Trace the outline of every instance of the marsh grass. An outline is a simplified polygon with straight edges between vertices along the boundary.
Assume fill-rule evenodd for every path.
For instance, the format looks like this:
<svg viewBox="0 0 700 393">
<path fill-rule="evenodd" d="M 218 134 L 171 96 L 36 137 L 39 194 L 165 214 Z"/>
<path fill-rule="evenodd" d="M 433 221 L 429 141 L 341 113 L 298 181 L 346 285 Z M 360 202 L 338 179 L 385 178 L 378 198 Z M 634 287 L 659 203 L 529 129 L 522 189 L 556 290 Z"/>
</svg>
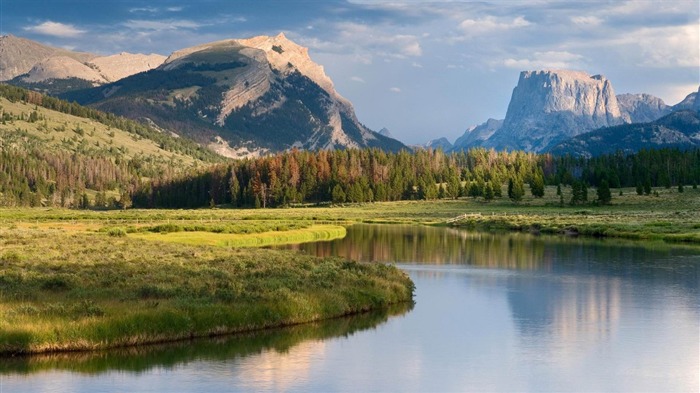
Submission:
<svg viewBox="0 0 700 393">
<path fill-rule="evenodd" d="M 357 263 L 334 258 L 322 259 L 287 251 L 254 249 L 235 249 L 146 241 L 129 237 L 113 237 L 103 233 L 73 232 L 51 229 L 0 229 L 0 270 L 0 353 L 8 354 L 110 348 L 291 325 L 376 309 L 395 303 L 411 301 L 413 285 L 407 276 L 393 266 Z"/>
</svg>

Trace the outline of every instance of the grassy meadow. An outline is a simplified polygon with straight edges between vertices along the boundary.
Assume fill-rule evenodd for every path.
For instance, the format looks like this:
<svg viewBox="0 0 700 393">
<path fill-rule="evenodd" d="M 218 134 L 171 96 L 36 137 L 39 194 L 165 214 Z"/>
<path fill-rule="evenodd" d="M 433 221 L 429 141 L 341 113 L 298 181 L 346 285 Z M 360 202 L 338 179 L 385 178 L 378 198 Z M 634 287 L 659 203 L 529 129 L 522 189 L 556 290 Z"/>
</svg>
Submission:
<svg viewBox="0 0 700 393">
<path fill-rule="evenodd" d="M 345 236 L 344 226 L 357 222 L 450 225 L 487 231 L 514 231 L 607 237 L 694 244 L 700 243 L 700 190 L 688 187 L 682 193 L 675 189 L 657 189 L 653 195 L 640 196 L 632 189 L 615 190 L 611 206 L 561 204 L 555 188 L 548 187 L 544 199 L 527 196 L 517 204 L 503 198 L 487 202 L 479 198 L 433 201 L 412 201 L 278 209 L 119 210 L 101 211 L 36 208 L 0 210 L 0 350 L 5 354 L 110 348 L 290 325 L 365 311 L 411 300 L 413 287 L 407 276 L 393 266 L 360 263 L 331 258 L 321 259 L 288 251 L 262 249 L 257 246 L 331 239 Z M 569 200 L 570 189 L 563 188 L 563 200 Z"/>
</svg>

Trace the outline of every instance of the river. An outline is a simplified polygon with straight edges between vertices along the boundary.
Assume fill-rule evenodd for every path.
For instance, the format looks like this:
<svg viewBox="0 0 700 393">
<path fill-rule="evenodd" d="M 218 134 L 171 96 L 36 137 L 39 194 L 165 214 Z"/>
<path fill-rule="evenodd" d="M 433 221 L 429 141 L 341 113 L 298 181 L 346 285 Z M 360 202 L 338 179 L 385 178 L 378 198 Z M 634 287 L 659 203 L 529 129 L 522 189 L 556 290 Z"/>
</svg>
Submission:
<svg viewBox="0 0 700 393">
<path fill-rule="evenodd" d="M 700 390 L 700 253 L 696 248 L 606 240 L 537 236 L 525 234 L 482 234 L 453 229 L 415 226 L 357 225 L 349 228 L 346 239 L 292 246 L 302 252 L 325 256 L 336 255 L 357 260 L 395 263 L 407 272 L 416 284 L 415 305 L 406 305 L 383 311 L 325 322 L 246 335 L 96 353 L 51 355 L 0 360 L 0 392 L 126 392 L 323 391 L 369 392 L 374 391 L 426 392 L 477 391 L 545 391 L 696 392 Z"/>
</svg>

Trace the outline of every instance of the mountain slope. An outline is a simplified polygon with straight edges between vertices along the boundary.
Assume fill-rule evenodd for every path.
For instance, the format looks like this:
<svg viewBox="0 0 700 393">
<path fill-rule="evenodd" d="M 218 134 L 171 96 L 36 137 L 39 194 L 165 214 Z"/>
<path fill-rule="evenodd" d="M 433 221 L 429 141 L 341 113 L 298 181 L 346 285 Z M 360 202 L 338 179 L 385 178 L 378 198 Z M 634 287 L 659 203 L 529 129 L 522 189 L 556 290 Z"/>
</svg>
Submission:
<svg viewBox="0 0 700 393">
<path fill-rule="evenodd" d="M 115 160 L 132 160 L 137 158 L 149 165 L 163 166 L 171 169 L 184 168 L 207 162 L 220 162 L 221 158 L 190 140 L 174 137 L 151 127 L 109 114 L 104 113 L 16 87 L 0 84 L 0 149 L 16 149 L 25 150 L 38 149 L 45 152 L 60 152 L 86 156 L 110 157 Z"/>
<path fill-rule="evenodd" d="M 604 128 L 579 135 L 552 148 L 550 152 L 557 155 L 570 154 L 576 156 L 588 157 L 614 153 L 620 151 L 627 153 L 633 153 L 643 148 L 666 148 L 670 147 L 686 149 L 700 147 L 700 112 L 691 110 L 680 110 L 652 122 L 644 123 L 628 124 Z"/>
<path fill-rule="evenodd" d="M 256 155 L 293 148 L 318 149 L 375 147 L 395 151 L 405 147 L 400 142 L 369 130 L 357 120 L 351 103 L 336 92 L 331 81 L 320 66 L 309 58 L 307 49 L 295 44 L 282 34 L 273 37 L 263 36 L 240 40 L 225 40 L 176 51 L 158 68 L 97 88 L 68 94 L 64 97 L 107 111 L 138 119 L 147 118 L 164 128 L 192 137 L 225 155 L 232 157 Z"/>
</svg>

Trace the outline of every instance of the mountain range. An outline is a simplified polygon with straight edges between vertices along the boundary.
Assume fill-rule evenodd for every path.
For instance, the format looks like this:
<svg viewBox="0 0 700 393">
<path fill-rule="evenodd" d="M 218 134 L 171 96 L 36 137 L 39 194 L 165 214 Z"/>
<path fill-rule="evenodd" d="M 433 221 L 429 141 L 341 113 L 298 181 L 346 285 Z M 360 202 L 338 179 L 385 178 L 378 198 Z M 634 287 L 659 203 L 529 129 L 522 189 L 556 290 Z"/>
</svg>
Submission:
<svg viewBox="0 0 700 393">
<path fill-rule="evenodd" d="M 161 129 L 191 138 L 224 156 L 244 157 L 297 148 L 314 150 L 321 149 L 377 147 L 388 151 L 397 151 L 405 147 L 401 142 L 368 129 L 357 119 L 352 104 L 338 93 L 322 67 L 311 60 L 306 49 L 280 34 L 274 37 L 266 36 L 218 41 L 179 50 L 167 57 L 125 53 L 104 57 L 52 48 L 20 38 L 8 36 L 0 40 L 0 53 L 7 54 L 0 65 L 0 74 L 8 83 L 41 91 L 102 110 L 149 123 Z"/>
<path fill-rule="evenodd" d="M 161 132 L 190 138 L 223 156 L 236 158 L 254 156 L 297 148 L 313 150 L 374 147 L 390 151 L 406 148 L 386 128 L 374 133 L 357 119 L 352 103 L 339 94 L 322 67 L 310 58 L 307 49 L 280 35 L 212 42 L 178 50 L 169 55 L 122 53 L 106 56 L 55 48 L 15 36 L 0 36 L 0 81 L 52 95 L 142 122 Z M 689 147 L 695 144 L 693 113 L 700 109 L 696 91 L 674 107 L 649 94 L 616 94 L 610 81 L 603 76 L 568 70 L 522 71 L 503 120 L 489 119 L 483 124 L 471 127 L 452 144 L 445 138 L 436 138 L 415 148 L 440 148 L 447 151 L 477 147 L 538 152 L 564 152 L 580 155 L 598 154 L 614 146 L 622 150 L 667 146 Z M 684 109 L 692 112 L 671 117 Z"/>
<path fill-rule="evenodd" d="M 474 147 L 542 152 L 566 152 L 588 155 L 605 150 L 603 146 L 617 146 L 620 150 L 635 151 L 643 147 L 660 147 L 670 145 L 681 147 L 695 146 L 691 139 L 685 140 L 679 135 L 693 134 L 693 122 L 671 122 L 653 123 L 665 116 L 681 110 L 699 111 L 695 98 L 698 93 L 692 93 L 678 105 L 668 106 L 660 98 L 647 94 L 626 94 L 616 95 L 610 81 L 602 75 L 591 75 L 580 71 L 558 70 L 523 71 L 512 94 L 505 119 L 501 120 L 491 119 L 480 125 L 471 127 L 455 141 L 452 150 L 461 150 Z M 653 130 L 654 135 L 641 136 L 639 129 Z M 671 118 L 688 120 L 689 114 Z M 629 141 L 629 146 L 619 145 L 623 141 Z M 627 127 L 631 124 L 640 125 L 639 127 Z M 680 125 L 680 129 L 674 129 L 674 125 Z M 602 130 L 598 133 L 591 133 L 595 130 Z M 586 151 L 586 147 L 592 148 L 590 152 Z M 670 137 L 671 130 L 675 137 Z"/>
</svg>

